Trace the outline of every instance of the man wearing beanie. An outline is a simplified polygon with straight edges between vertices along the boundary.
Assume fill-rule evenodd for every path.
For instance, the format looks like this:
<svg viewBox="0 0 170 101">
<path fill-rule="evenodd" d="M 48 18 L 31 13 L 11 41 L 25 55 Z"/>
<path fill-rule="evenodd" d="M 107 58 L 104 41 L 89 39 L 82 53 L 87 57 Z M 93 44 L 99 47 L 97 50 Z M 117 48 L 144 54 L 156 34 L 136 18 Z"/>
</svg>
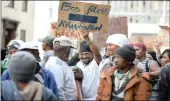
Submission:
<svg viewBox="0 0 170 101">
<path fill-rule="evenodd" d="M 98 64 L 99 64 L 101 60 L 101 56 L 97 48 L 94 44 L 90 39 L 88 35 L 89 35 L 88 31 L 84 30 L 82 30 L 83 42 L 80 43 L 80 50 L 79 54 L 80 60 L 77 64 L 76 66 L 82 70 L 83 74 L 83 78 L 80 84 L 81 84 L 80 88 L 82 93 L 82 100 L 95 100 L 97 94 L 97 90 L 99 78 L 99 71 Z"/>
<path fill-rule="evenodd" d="M 42 68 L 39 64 L 39 59 L 40 61 L 38 46 L 35 42 L 26 42 L 22 45 L 21 46 L 18 51 L 23 51 L 31 53 L 36 59 L 37 64 L 36 67 L 36 71 L 33 79 L 31 79 L 37 82 L 40 82 L 42 84 L 46 87 L 52 90 L 54 94 L 58 97 L 58 94 L 56 82 L 54 78 L 54 75 L 49 71 L 44 68 Z M 9 72 L 7 69 L 2 75 L 1 81 L 2 79 L 2 81 L 9 80 L 11 79 L 11 75 L 10 77 Z M 20 62 L 21 64 L 23 63 L 21 62 Z"/>
<path fill-rule="evenodd" d="M 104 57 L 106 58 L 103 58 L 99 65 L 99 71 L 101 71 L 105 68 L 108 68 L 113 66 L 112 63 L 113 59 L 114 61 L 115 50 L 118 48 L 124 46 L 122 45 L 127 45 L 129 44 L 128 39 L 124 34 L 116 33 L 118 34 L 114 34 L 109 36 L 108 37 L 106 41 L 106 48 L 105 46 L 106 50 L 105 48 L 106 52 Z"/>
<path fill-rule="evenodd" d="M 125 45 L 122 47 L 117 49 L 115 53 L 114 65 L 113 67 L 104 69 L 100 77 L 100 83 L 98 89 L 98 94 L 96 98 L 96 100 L 103 100 L 122 101 L 138 101 L 140 100 L 147 101 L 150 95 L 150 91 L 151 87 L 149 83 L 146 79 L 145 77 L 139 75 L 138 71 L 136 67 L 133 63 L 134 60 L 136 55 L 135 54 L 135 50 L 132 46 L 126 45 Z"/>
<path fill-rule="evenodd" d="M 43 101 L 50 100 L 57 100 L 56 96 L 54 95 L 52 91 L 44 87 L 44 86 L 37 82 L 33 81 L 32 80 L 33 77 L 36 69 L 36 61 L 35 57 L 31 54 L 27 52 L 22 51 L 20 52 L 16 52 L 11 58 L 11 59 L 9 63 L 9 73 L 12 78 L 12 80 L 10 80 L 2 81 L 1 99 L 2 101 L 9 100 L 24 100 L 22 101 L 30 100 L 34 101 L 35 100 L 39 100 Z"/>
</svg>

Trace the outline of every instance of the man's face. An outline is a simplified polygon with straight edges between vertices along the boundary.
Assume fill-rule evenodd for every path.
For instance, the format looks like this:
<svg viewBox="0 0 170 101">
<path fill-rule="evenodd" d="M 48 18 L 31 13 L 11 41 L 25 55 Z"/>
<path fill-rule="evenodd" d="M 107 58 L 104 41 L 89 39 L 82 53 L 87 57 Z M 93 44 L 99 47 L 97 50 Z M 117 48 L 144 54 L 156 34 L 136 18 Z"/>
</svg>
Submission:
<svg viewBox="0 0 170 101">
<path fill-rule="evenodd" d="M 107 56 L 111 56 L 114 55 L 116 49 L 120 47 L 119 46 L 109 43 L 107 43 L 106 46 L 106 52 Z"/>
<path fill-rule="evenodd" d="M 146 56 L 146 52 L 144 51 L 142 50 L 144 49 L 134 46 L 134 48 L 136 51 L 136 57 L 137 59 L 141 59 L 145 54 Z"/>
<path fill-rule="evenodd" d="M 14 49 L 9 49 L 8 52 L 9 56 L 10 55 L 14 54 L 17 50 L 13 48 Z"/>
<path fill-rule="evenodd" d="M 43 42 L 42 44 L 42 48 L 45 52 L 46 50 L 46 45 L 47 47 L 46 43 Z"/>
<path fill-rule="evenodd" d="M 168 55 L 168 53 L 164 53 L 161 59 L 161 65 L 164 66 L 168 63 L 170 63 L 170 59 Z"/>
<path fill-rule="evenodd" d="M 80 58 L 84 64 L 88 65 L 92 60 L 93 58 L 93 54 L 90 52 L 80 52 Z"/>
<path fill-rule="evenodd" d="M 114 61 L 114 65 L 119 69 L 122 70 L 126 68 L 128 68 L 128 62 L 120 56 L 119 55 L 115 55 Z"/>
</svg>

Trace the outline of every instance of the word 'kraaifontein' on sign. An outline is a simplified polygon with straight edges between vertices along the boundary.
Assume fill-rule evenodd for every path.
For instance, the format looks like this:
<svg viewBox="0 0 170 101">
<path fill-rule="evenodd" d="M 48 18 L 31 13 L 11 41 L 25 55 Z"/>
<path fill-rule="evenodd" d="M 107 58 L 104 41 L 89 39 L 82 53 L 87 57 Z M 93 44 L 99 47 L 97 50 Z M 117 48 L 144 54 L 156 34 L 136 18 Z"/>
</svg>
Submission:
<svg viewBox="0 0 170 101">
<path fill-rule="evenodd" d="M 110 6 L 108 5 L 101 5 L 89 3 L 76 2 L 72 1 L 60 1 L 59 9 L 58 26 L 60 28 L 66 28 L 68 30 L 79 30 L 83 28 L 87 29 L 88 31 L 95 32 L 103 31 L 106 32 L 108 27 L 108 17 L 110 10 Z"/>
</svg>

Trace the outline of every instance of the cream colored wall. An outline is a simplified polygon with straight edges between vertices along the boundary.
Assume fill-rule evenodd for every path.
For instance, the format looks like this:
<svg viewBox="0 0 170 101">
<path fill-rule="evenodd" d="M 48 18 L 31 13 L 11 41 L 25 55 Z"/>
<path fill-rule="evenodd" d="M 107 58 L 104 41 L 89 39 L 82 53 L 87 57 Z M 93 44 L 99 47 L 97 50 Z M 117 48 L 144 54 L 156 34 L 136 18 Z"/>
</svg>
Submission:
<svg viewBox="0 0 170 101">
<path fill-rule="evenodd" d="M 2 1 L 2 18 L 7 18 L 11 20 L 15 20 L 20 22 L 18 27 L 17 30 L 17 35 L 18 33 L 17 39 L 20 39 L 20 31 L 23 30 L 21 29 L 26 30 L 26 41 L 32 41 L 34 34 L 34 16 L 35 2 L 33 1 L 28 1 L 28 8 L 27 12 L 22 12 L 22 2 L 24 1 L 15 1 L 15 5 L 14 8 L 11 8 L 7 7 L 7 6 L 9 2 L 10 1 Z"/>
</svg>

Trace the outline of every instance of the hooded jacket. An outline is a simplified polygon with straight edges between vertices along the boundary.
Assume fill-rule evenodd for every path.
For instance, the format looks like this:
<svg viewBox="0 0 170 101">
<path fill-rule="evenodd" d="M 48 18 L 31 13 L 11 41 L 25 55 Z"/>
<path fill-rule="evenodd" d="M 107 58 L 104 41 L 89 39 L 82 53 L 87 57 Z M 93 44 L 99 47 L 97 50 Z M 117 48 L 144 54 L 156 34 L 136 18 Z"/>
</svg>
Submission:
<svg viewBox="0 0 170 101">
<path fill-rule="evenodd" d="M 7 81 L 2 81 L 1 98 L 2 101 L 11 100 L 32 100 L 30 101 L 37 100 L 45 101 L 48 100 L 58 100 L 56 96 L 54 95 L 52 91 L 44 87 L 44 86 L 37 82 L 33 81 L 29 82 L 29 84 L 22 90 L 18 90 L 18 89 L 14 81 L 10 80 L 5 80 Z"/>
<path fill-rule="evenodd" d="M 49 71 L 41 67 L 40 70 L 39 75 L 40 73 L 40 75 L 43 79 L 44 80 L 43 85 L 48 88 L 51 89 L 58 99 L 58 92 L 56 82 L 52 73 Z M 11 78 L 9 74 L 8 70 L 4 71 L 4 73 L 2 75 L 1 80 L 3 81 L 7 80 L 11 80 Z"/>
</svg>

